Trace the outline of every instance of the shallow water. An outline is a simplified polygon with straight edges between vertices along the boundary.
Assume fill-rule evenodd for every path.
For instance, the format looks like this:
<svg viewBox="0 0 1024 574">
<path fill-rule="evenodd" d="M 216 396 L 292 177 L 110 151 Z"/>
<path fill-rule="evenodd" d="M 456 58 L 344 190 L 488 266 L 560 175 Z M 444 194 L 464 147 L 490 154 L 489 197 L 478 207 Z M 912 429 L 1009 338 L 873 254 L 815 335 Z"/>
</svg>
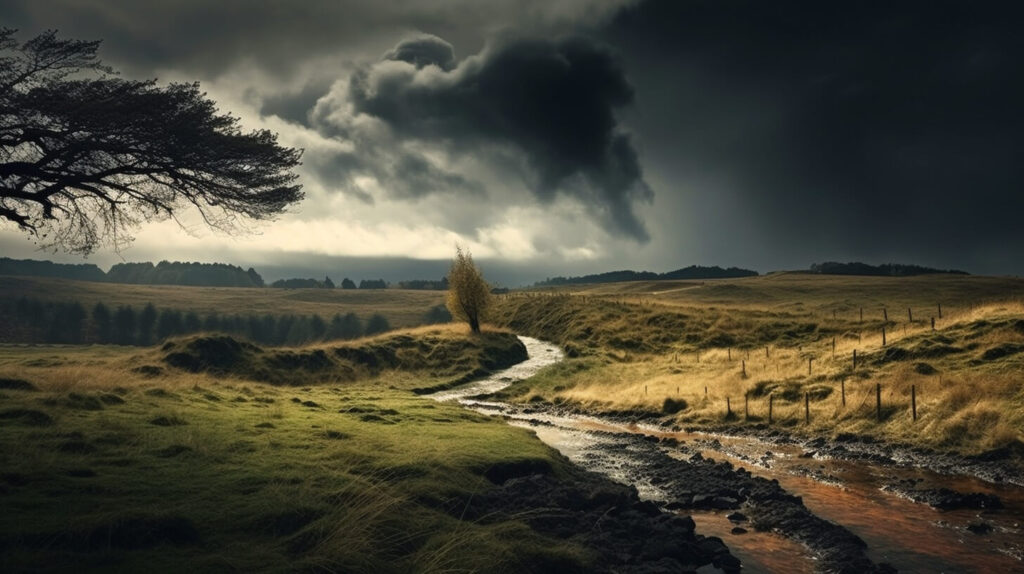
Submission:
<svg viewBox="0 0 1024 574">
<path fill-rule="evenodd" d="M 564 358 L 557 346 L 523 336 L 530 359 L 482 381 L 433 395 L 437 400 L 457 400 L 481 412 L 505 415 L 511 424 L 532 428 L 541 439 L 577 464 L 621 482 L 634 484 L 644 499 L 665 500 L 664 494 L 655 486 L 635 478 L 642 467 L 641 453 L 630 449 L 628 440 L 617 440 L 613 433 L 643 434 L 674 438 L 699 451 L 704 457 L 727 460 L 765 478 L 776 479 L 788 492 L 802 497 L 806 506 L 819 516 L 844 526 L 868 543 L 870 557 L 877 562 L 887 562 L 904 572 L 1024 572 L 1024 487 L 989 483 L 973 477 L 943 475 L 918 468 L 885 466 L 859 461 L 807 458 L 800 445 L 767 443 L 756 438 L 666 431 L 645 425 L 621 424 L 588 416 L 566 416 L 535 412 L 522 413 L 501 403 L 474 401 L 468 397 L 498 390 Z M 744 523 L 746 534 L 732 534 L 733 524 L 724 517 L 728 512 L 687 511 L 696 521 L 698 534 L 721 537 L 750 572 L 811 572 L 815 566 L 814 558 L 805 547 L 774 533 L 758 533 Z M 980 492 L 999 496 L 1005 508 L 997 510 L 937 510 L 881 489 L 887 484 L 913 478 L 917 488 L 946 488 L 965 493 Z M 966 530 L 967 525 L 981 521 L 994 527 L 991 534 L 979 535 Z M 669 448 L 671 454 L 683 458 L 689 456 L 684 450 Z"/>
</svg>

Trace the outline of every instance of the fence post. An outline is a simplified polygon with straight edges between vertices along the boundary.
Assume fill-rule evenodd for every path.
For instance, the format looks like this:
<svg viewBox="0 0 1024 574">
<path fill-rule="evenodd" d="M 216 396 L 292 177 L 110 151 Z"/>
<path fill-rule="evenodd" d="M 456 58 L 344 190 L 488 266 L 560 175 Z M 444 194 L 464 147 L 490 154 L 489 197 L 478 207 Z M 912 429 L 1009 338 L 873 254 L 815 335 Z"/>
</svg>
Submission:
<svg viewBox="0 0 1024 574">
<path fill-rule="evenodd" d="M 842 405 L 845 409 L 846 404 L 845 391 L 845 380 L 844 378 L 841 382 L 841 397 Z"/>
<path fill-rule="evenodd" d="M 808 425 L 809 423 L 809 392 L 805 392 L 805 421 Z"/>
<path fill-rule="evenodd" d="M 886 346 L 886 331 L 884 325 L 882 328 L 882 345 L 883 347 Z"/>
<path fill-rule="evenodd" d="M 645 392 L 645 395 L 649 394 L 648 393 L 648 387 L 646 384 L 644 388 Z"/>
<path fill-rule="evenodd" d="M 766 358 L 769 358 L 769 348 L 766 344 L 765 350 L 766 352 Z"/>
<path fill-rule="evenodd" d="M 745 361 L 746 360 L 742 360 L 742 376 L 746 378 Z"/>
<path fill-rule="evenodd" d="M 768 420 L 769 424 L 772 424 L 773 420 L 773 400 L 774 396 L 770 392 L 769 399 L 769 403 Z"/>
<path fill-rule="evenodd" d="M 808 358 L 808 375 L 809 377 L 812 373 L 812 364 L 813 358 Z"/>
<path fill-rule="evenodd" d="M 938 303 L 938 316 L 941 320 L 942 316 L 942 310 L 941 303 Z"/>
<path fill-rule="evenodd" d="M 935 317 L 931 317 L 931 330 L 934 331 L 935 329 Z"/>
<path fill-rule="evenodd" d="M 887 310 L 886 308 L 883 308 L 883 317 L 885 322 L 888 323 Z"/>
<path fill-rule="evenodd" d="M 881 387 L 880 383 L 876 383 L 876 410 L 877 420 L 880 421 L 882 420 L 881 401 Z"/>
<path fill-rule="evenodd" d="M 832 337 L 832 356 L 833 360 L 835 359 L 836 343 L 836 337 Z"/>
<path fill-rule="evenodd" d="M 856 370 L 857 360 L 857 352 L 855 348 L 853 351 L 853 368 L 854 372 Z"/>
<path fill-rule="evenodd" d="M 731 404 L 730 399 L 731 398 L 727 397 L 727 417 L 731 418 L 732 414 L 731 409 Z"/>
<path fill-rule="evenodd" d="M 728 355 L 728 360 L 731 361 L 731 347 L 727 349 Z"/>
<path fill-rule="evenodd" d="M 916 402 L 916 385 L 912 385 L 912 415 L 913 421 L 917 421 Z"/>
<path fill-rule="evenodd" d="M 860 322 L 863 322 L 863 307 L 860 307 Z"/>
</svg>

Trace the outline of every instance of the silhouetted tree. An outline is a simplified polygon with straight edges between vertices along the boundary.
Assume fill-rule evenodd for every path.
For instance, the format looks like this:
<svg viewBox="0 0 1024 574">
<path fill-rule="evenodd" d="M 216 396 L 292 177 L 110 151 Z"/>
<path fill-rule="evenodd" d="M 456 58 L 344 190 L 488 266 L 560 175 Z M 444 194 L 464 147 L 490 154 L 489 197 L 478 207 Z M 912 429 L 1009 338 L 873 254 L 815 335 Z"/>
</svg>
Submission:
<svg viewBox="0 0 1024 574">
<path fill-rule="evenodd" d="M 463 251 L 461 247 L 457 246 L 456 256 L 452 263 L 448 276 L 449 288 L 446 305 L 452 316 L 469 323 L 473 333 L 480 333 L 480 324 L 491 302 L 490 288 L 483 278 L 481 273 L 475 264 L 469 251 Z"/>
<path fill-rule="evenodd" d="M 333 281 L 331 280 L 329 276 L 325 276 L 325 281 L 324 279 L 323 284 L 324 288 L 330 289 L 334 289 L 335 285 Z"/>
<path fill-rule="evenodd" d="M 92 318 L 96 342 L 105 343 L 111 342 L 112 326 L 112 316 L 108 307 L 99 301 L 94 307 L 92 311 Z"/>
<path fill-rule="evenodd" d="M 356 289 L 357 287 L 355 283 L 350 279 L 346 277 L 342 281 L 341 285 L 342 289 Z"/>
<path fill-rule="evenodd" d="M 129 345 L 135 343 L 136 323 L 136 314 L 131 306 L 120 306 L 113 315 L 113 338 L 114 342 L 124 345 Z"/>
<path fill-rule="evenodd" d="M 185 314 L 184 319 L 183 332 L 188 333 L 195 333 L 202 330 L 202 322 L 198 314 L 194 311 L 190 311 Z"/>
<path fill-rule="evenodd" d="M 311 340 L 317 341 L 319 340 L 323 340 L 327 331 L 327 323 L 319 315 L 315 314 L 309 318 L 309 328 Z"/>
<path fill-rule="evenodd" d="M 328 328 L 327 339 L 352 339 L 357 338 L 362 335 L 362 328 L 361 321 L 354 313 L 350 312 L 345 315 L 336 314 L 332 319 Z"/>
<path fill-rule="evenodd" d="M 452 319 L 452 315 L 444 305 L 438 305 L 431 308 L 424 316 L 424 322 L 428 324 L 449 323 Z"/>
<path fill-rule="evenodd" d="M 158 314 L 156 309 L 152 303 L 147 303 L 143 310 L 139 313 L 138 322 L 137 341 L 139 345 L 145 346 L 151 344 L 152 340 L 153 331 L 157 320 Z"/>
<path fill-rule="evenodd" d="M 378 313 L 371 316 L 367 323 L 365 333 L 368 337 L 369 336 L 388 331 L 391 327 L 387 319 L 382 315 Z"/>
<path fill-rule="evenodd" d="M 157 340 L 160 341 L 183 332 L 183 318 L 181 312 L 177 310 L 164 309 L 159 314 L 156 325 L 156 332 Z"/>
<path fill-rule="evenodd" d="M 243 133 L 235 116 L 218 114 L 214 103 L 201 92 L 198 83 L 157 86 L 155 81 L 134 81 L 117 77 L 95 56 L 99 43 L 61 39 L 51 30 L 19 45 L 12 29 L 0 28 L 0 219 L 7 219 L 52 247 L 87 254 L 103 243 L 123 247 L 132 237 L 126 232 L 143 221 L 172 217 L 183 207 L 195 206 L 209 226 L 231 232 L 239 229 L 238 215 L 262 220 L 274 216 L 304 196 L 291 170 L 299 164 L 302 151 L 278 146 L 275 134 L 265 130 Z"/>
</svg>

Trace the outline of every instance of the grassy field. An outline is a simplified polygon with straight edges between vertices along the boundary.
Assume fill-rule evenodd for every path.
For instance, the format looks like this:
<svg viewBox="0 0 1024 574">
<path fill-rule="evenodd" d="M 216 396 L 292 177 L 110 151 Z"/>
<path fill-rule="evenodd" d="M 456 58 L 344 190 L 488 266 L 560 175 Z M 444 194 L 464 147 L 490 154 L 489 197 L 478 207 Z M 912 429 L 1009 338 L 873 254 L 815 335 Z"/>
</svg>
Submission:
<svg viewBox="0 0 1024 574">
<path fill-rule="evenodd" d="M 824 276 L 786 273 L 736 280 L 643 282 L 575 287 L 503 297 L 496 308 L 495 321 L 521 333 L 561 343 L 572 359 L 508 390 L 505 395 L 514 399 L 563 403 L 598 412 L 629 411 L 670 416 L 685 425 L 753 424 L 767 422 L 771 395 L 773 424 L 809 434 L 852 432 L 942 449 L 975 452 L 1010 446 L 1020 451 L 1024 433 L 1024 280 L 1012 278 L 937 276 L 898 278 Z M 913 421 L 911 392 L 916 395 L 918 421 Z M 881 417 L 876 404 L 877 385 L 881 385 Z"/>
<path fill-rule="evenodd" d="M 494 332 L 471 338 L 461 327 L 449 326 L 394 333 L 356 342 L 298 349 L 261 349 L 215 336 L 193 337 L 146 349 L 115 347 L 4 347 L 0 356 L 0 571 L 75 570 L 167 571 L 200 570 L 431 572 L 468 571 L 524 571 L 554 564 L 585 566 L 590 557 L 570 540 L 545 539 L 513 517 L 482 521 L 460 520 L 460 509 L 476 494 L 495 487 L 486 476 L 495 465 L 527 460 L 561 474 L 565 462 L 526 431 L 469 411 L 416 396 L 410 389 L 448 383 L 452 378 L 515 361 L 518 343 L 511 335 Z"/>
<path fill-rule="evenodd" d="M 329 318 L 335 314 L 353 312 L 364 320 L 376 313 L 384 315 L 395 328 L 421 325 L 426 312 L 432 307 L 444 304 L 445 292 L 393 289 L 375 290 L 247 288 L 131 285 L 46 278 L 0 276 L 0 297 L 10 299 L 27 296 L 49 301 L 80 301 L 87 310 L 99 302 L 109 305 L 129 305 L 140 309 L 149 302 L 159 307 L 206 314 L 273 315 L 318 315 Z"/>
</svg>

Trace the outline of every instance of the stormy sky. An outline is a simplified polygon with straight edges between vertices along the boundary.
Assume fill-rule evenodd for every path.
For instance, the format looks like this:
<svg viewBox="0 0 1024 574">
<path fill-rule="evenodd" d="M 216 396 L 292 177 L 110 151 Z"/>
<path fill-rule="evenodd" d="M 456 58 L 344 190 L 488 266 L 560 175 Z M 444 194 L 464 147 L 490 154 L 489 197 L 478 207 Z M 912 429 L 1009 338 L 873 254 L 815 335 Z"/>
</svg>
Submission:
<svg viewBox="0 0 1024 574">
<path fill-rule="evenodd" d="M 284 144 L 306 150 L 300 172 L 307 198 L 289 213 L 241 238 L 218 235 L 189 220 L 149 224 L 137 231 L 135 245 L 119 254 L 103 249 L 89 258 L 102 266 L 121 260 L 220 260 L 265 269 L 264 275 L 366 275 L 394 279 L 443 275 L 456 241 L 468 246 L 492 279 L 511 286 L 547 277 L 628 268 L 664 271 L 695 264 L 748 267 L 760 271 L 803 268 L 824 260 L 911 263 L 991 274 L 1024 274 L 1024 124 L 1023 15 L 1010 2 L 781 2 L 710 0 L 499 0 L 266 2 L 179 0 L 7 0 L 0 5 L 0 25 L 17 28 L 22 41 L 49 27 L 79 39 L 102 39 L 101 57 L 126 77 L 199 82 L 211 98 L 250 128 L 271 128 Z M 76 257 L 40 253 L 13 227 L 0 225 L 0 251 L 9 256 L 79 261 Z"/>
</svg>

